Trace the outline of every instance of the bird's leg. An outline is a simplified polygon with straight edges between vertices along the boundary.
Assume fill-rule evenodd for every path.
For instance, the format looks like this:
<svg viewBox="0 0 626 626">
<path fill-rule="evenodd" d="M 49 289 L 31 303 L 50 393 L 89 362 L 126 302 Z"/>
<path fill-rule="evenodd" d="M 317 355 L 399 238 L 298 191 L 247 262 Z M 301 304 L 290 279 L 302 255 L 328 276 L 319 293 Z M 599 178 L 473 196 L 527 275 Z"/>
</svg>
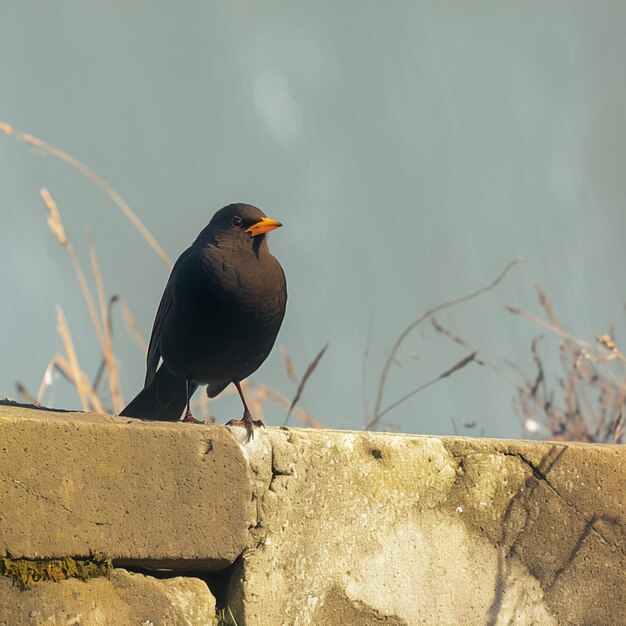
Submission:
<svg viewBox="0 0 626 626">
<path fill-rule="evenodd" d="M 192 393 L 190 392 L 191 388 L 190 382 L 187 378 L 185 381 L 186 387 L 186 397 L 187 395 L 186 411 L 184 416 L 182 420 L 183 422 L 194 423 L 202 423 L 201 421 L 196 419 L 192 414 L 190 406 L 190 402 Z"/>
<path fill-rule="evenodd" d="M 264 427 L 264 423 L 260 420 L 253 420 L 245 399 L 239 380 L 234 382 L 237 389 L 243 404 L 244 409 L 243 420 L 245 422 L 251 426 Z"/>
<path fill-rule="evenodd" d="M 254 427 L 264 427 L 264 423 L 260 420 L 253 420 L 247 404 L 239 381 L 233 381 L 237 389 L 243 404 L 244 412 L 242 420 L 230 420 L 226 425 L 245 426 L 247 433 L 247 441 L 249 441 L 253 438 L 254 432 Z"/>
</svg>

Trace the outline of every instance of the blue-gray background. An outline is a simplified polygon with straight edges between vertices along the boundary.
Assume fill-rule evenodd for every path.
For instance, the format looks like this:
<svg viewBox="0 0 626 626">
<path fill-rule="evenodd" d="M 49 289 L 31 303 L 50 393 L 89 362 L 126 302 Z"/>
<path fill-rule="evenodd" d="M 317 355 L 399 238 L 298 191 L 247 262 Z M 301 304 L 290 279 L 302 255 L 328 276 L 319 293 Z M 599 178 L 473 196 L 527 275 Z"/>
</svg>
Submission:
<svg viewBox="0 0 626 626">
<path fill-rule="evenodd" d="M 369 404 L 382 363 L 397 334 L 425 308 L 488 283 L 515 256 L 529 258 L 495 290 L 440 317 L 499 364 L 516 363 L 530 370 L 529 340 L 539 329 L 502 309 L 507 303 L 538 312 L 532 284 L 544 285 L 566 328 L 587 339 L 615 324 L 619 342 L 625 292 L 626 162 L 626 3 L 619 1 L 450 2 L 357 0 L 338 2 L 13 2 L 0 0 L 0 119 L 74 154 L 111 183 L 141 217 L 172 258 L 176 258 L 218 208 L 232 201 L 253 202 L 286 225 L 269 242 L 288 275 L 290 301 L 279 343 L 286 345 L 300 373 L 327 340 L 331 347 L 305 390 L 304 405 L 321 422 L 331 427 L 361 427 L 363 420 L 362 356 L 369 337 Z M 147 336 L 168 273 L 109 198 L 72 168 L 0 134 L 1 301 L 0 324 L 0 391 L 13 396 L 17 377 L 36 391 L 49 358 L 62 347 L 56 331 L 55 304 L 63 304 L 83 367 L 92 374 L 99 363 L 97 343 L 66 255 L 49 231 L 38 190 L 45 185 L 58 202 L 67 231 L 87 267 L 85 228 L 93 230 L 108 292 L 124 295 Z M 456 422 L 477 422 L 487 435 L 516 436 L 522 431 L 510 405 L 514 389 L 488 368 L 471 366 L 413 398 L 388 416 L 392 427 L 411 432 L 449 433 Z M 407 342 L 401 365 L 392 369 L 386 397 L 389 401 L 441 372 L 466 352 L 425 327 Z M 144 374 L 143 358 L 117 318 L 117 352 L 127 399 L 139 388 Z M 294 390 L 276 350 L 255 377 L 290 396 Z M 52 404 L 78 408 L 77 397 L 59 383 L 45 398 Z M 227 398 L 215 410 L 220 421 L 239 415 L 239 407 Z M 269 423 L 282 422 L 283 409 L 268 408 Z"/>
</svg>

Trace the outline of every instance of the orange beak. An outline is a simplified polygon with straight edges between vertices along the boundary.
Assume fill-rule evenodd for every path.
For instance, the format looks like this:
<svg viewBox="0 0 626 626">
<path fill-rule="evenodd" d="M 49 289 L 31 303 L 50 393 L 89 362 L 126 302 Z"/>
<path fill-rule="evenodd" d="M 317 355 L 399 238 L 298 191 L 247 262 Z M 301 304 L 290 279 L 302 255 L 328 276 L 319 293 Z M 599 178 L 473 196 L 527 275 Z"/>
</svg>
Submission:
<svg viewBox="0 0 626 626">
<path fill-rule="evenodd" d="M 254 224 L 245 231 L 253 236 L 256 236 L 267 233 L 278 228 L 282 226 L 281 223 L 271 218 L 263 217 L 261 220 Z"/>
</svg>

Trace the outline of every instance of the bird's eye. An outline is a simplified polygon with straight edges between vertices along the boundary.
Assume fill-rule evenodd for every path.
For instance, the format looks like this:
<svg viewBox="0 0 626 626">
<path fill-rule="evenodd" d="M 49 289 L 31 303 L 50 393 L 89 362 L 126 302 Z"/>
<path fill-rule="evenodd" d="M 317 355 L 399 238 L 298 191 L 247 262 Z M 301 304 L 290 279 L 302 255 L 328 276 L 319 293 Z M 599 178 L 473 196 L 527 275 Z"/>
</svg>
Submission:
<svg viewBox="0 0 626 626">
<path fill-rule="evenodd" d="M 243 225 L 243 220 L 239 215 L 238 217 L 237 215 L 232 218 L 231 222 L 232 226 L 239 228 Z"/>
</svg>

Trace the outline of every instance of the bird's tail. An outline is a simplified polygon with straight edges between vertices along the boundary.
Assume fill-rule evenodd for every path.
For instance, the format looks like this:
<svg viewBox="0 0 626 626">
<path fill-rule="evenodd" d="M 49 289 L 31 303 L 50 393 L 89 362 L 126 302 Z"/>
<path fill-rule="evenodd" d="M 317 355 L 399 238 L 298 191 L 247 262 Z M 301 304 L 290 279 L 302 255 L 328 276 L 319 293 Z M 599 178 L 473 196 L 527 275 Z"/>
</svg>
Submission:
<svg viewBox="0 0 626 626">
<path fill-rule="evenodd" d="M 119 415 L 151 420 L 166 421 L 175 421 L 179 420 L 186 406 L 187 398 L 187 393 L 185 380 L 172 374 L 163 363 L 157 371 L 153 381 L 138 394 L 125 408 Z M 192 382 L 190 391 L 192 395 L 198 385 Z"/>
</svg>

